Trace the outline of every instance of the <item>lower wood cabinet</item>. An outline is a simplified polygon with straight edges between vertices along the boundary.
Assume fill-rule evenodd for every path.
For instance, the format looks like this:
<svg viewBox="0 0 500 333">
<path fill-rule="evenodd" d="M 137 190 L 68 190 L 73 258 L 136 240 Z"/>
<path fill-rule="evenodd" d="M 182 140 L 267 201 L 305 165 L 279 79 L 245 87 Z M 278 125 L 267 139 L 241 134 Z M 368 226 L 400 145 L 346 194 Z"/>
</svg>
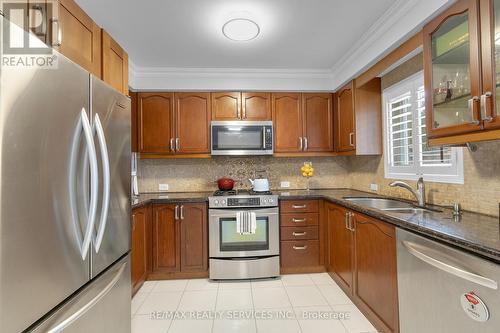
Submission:
<svg viewBox="0 0 500 333">
<path fill-rule="evenodd" d="M 147 277 L 148 271 L 150 268 L 150 259 L 151 255 L 150 250 L 151 243 L 150 239 L 151 233 L 150 212 L 150 207 L 147 206 L 137 208 L 132 211 L 132 221 L 131 244 L 131 270 L 132 290 L 134 294 L 140 288 Z"/>
<path fill-rule="evenodd" d="M 396 239 L 395 232 L 395 227 L 393 226 L 359 214 L 354 214 L 353 218 L 354 224 L 356 262 L 355 281 L 355 287 L 356 296 L 361 302 L 361 306 L 365 307 L 365 311 L 372 312 L 374 316 L 372 320 L 379 321 L 380 326 L 384 331 L 397 332 L 399 322 L 398 313 Z"/>
<path fill-rule="evenodd" d="M 354 259 L 354 239 L 352 231 L 347 228 L 348 211 L 340 206 L 327 203 L 325 208 L 326 212 L 328 240 L 327 245 L 327 271 L 336 276 L 338 282 L 348 294 L 352 295 L 353 291 Z"/>
<path fill-rule="evenodd" d="M 348 210 L 342 207 L 328 203 L 325 208 L 328 229 L 327 256 L 327 268 L 328 272 L 378 330 L 385 332 L 399 332 L 396 256 L 396 246 L 395 227 L 388 224 Z"/>
<path fill-rule="evenodd" d="M 303 273 L 324 271 L 324 256 L 323 225 L 321 217 L 322 208 L 320 200 L 282 200 L 280 204 L 280 251 L 281 269 L 282 273 Z"/>
<path fill-rule="evenodd" d="M 149 278 L 158 279 L 206 276 L 208 268 L 208 243 L 207 220 L 207 211 L 206 204 L 202 203 L 198 204 L 185 203 L 179 204 L 154 205 L 153 210 L 153 214 L 152 271 Z"/>
</svg>

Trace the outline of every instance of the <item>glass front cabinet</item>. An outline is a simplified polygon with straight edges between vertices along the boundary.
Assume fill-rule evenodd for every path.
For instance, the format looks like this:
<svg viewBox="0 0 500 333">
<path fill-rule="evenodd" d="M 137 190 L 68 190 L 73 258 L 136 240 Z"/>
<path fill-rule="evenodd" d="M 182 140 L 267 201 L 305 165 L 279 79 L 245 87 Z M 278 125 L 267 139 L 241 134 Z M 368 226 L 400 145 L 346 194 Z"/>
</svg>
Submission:
<svg viewBox="0 0 500 333">
<path fill-rule="evenodd" d="M 500 65 L 499 53 L 500 49 L 500 0 L 460 0 L 424 27 L 423 31 L 424 53 L 424 65 L 427 123 L 429 138 L 436 138 L 453 136 L 482 131 L 500 127 L 500 117 L 497 117 L 497 110 L 500 110 Z"/>
</svg>

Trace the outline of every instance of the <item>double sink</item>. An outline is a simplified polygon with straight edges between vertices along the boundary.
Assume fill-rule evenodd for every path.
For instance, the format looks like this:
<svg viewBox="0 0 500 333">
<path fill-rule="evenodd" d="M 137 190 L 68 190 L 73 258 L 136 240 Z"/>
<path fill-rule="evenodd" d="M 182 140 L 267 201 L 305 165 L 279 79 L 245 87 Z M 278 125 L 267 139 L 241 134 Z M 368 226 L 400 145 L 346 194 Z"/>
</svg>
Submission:
<svg viewBox="0 0 500 333">
<path fill-rule="evenodd" d="M 436 212 L 437 210 L 430 209 L 422 207 L 416 206 L 410 203 L 393 199 L 382 198 L 362 197 L 344 197 L 343 199 L 350 202 L 363 206 L 377 209 L 388 212 L 394 213 L 411 214 L 429 212 Z"/>
</svg>

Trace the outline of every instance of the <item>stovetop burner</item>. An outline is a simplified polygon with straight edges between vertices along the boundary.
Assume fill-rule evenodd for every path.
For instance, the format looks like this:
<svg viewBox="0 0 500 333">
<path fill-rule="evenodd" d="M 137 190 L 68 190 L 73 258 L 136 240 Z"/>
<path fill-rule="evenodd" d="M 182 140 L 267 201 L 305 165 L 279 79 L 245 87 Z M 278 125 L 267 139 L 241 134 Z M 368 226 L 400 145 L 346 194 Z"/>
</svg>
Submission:
<svg viewBox="0 0 500 333">
<path fill-rule="evenodd" d="M 213 196 L 227 196 L 244 195 L 248 195 L 252 196 L 259 195 L 270 195 L 274 194 L 270 191 L 259 192 L 252 190 L 228 190 L 226 191 L 222 190 L 218 190 L 214 192 Z"/>
</svg>

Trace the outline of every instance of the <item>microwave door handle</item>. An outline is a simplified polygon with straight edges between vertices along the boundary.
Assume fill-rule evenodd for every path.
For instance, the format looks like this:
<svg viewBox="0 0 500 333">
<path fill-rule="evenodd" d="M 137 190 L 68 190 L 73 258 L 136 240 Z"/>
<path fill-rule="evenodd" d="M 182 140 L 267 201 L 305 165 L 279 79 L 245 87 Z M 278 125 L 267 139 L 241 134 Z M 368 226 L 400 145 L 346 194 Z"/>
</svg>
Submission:
<svg viewBox="0 0 500 333">
<path fill-rule="evenodd" d="M 266 135 L 265 137 L 266 130 L 265 126 L 263 127 L 262 128 L 262 146 L 263 150 L 266 150 Z"/>
</svg>

